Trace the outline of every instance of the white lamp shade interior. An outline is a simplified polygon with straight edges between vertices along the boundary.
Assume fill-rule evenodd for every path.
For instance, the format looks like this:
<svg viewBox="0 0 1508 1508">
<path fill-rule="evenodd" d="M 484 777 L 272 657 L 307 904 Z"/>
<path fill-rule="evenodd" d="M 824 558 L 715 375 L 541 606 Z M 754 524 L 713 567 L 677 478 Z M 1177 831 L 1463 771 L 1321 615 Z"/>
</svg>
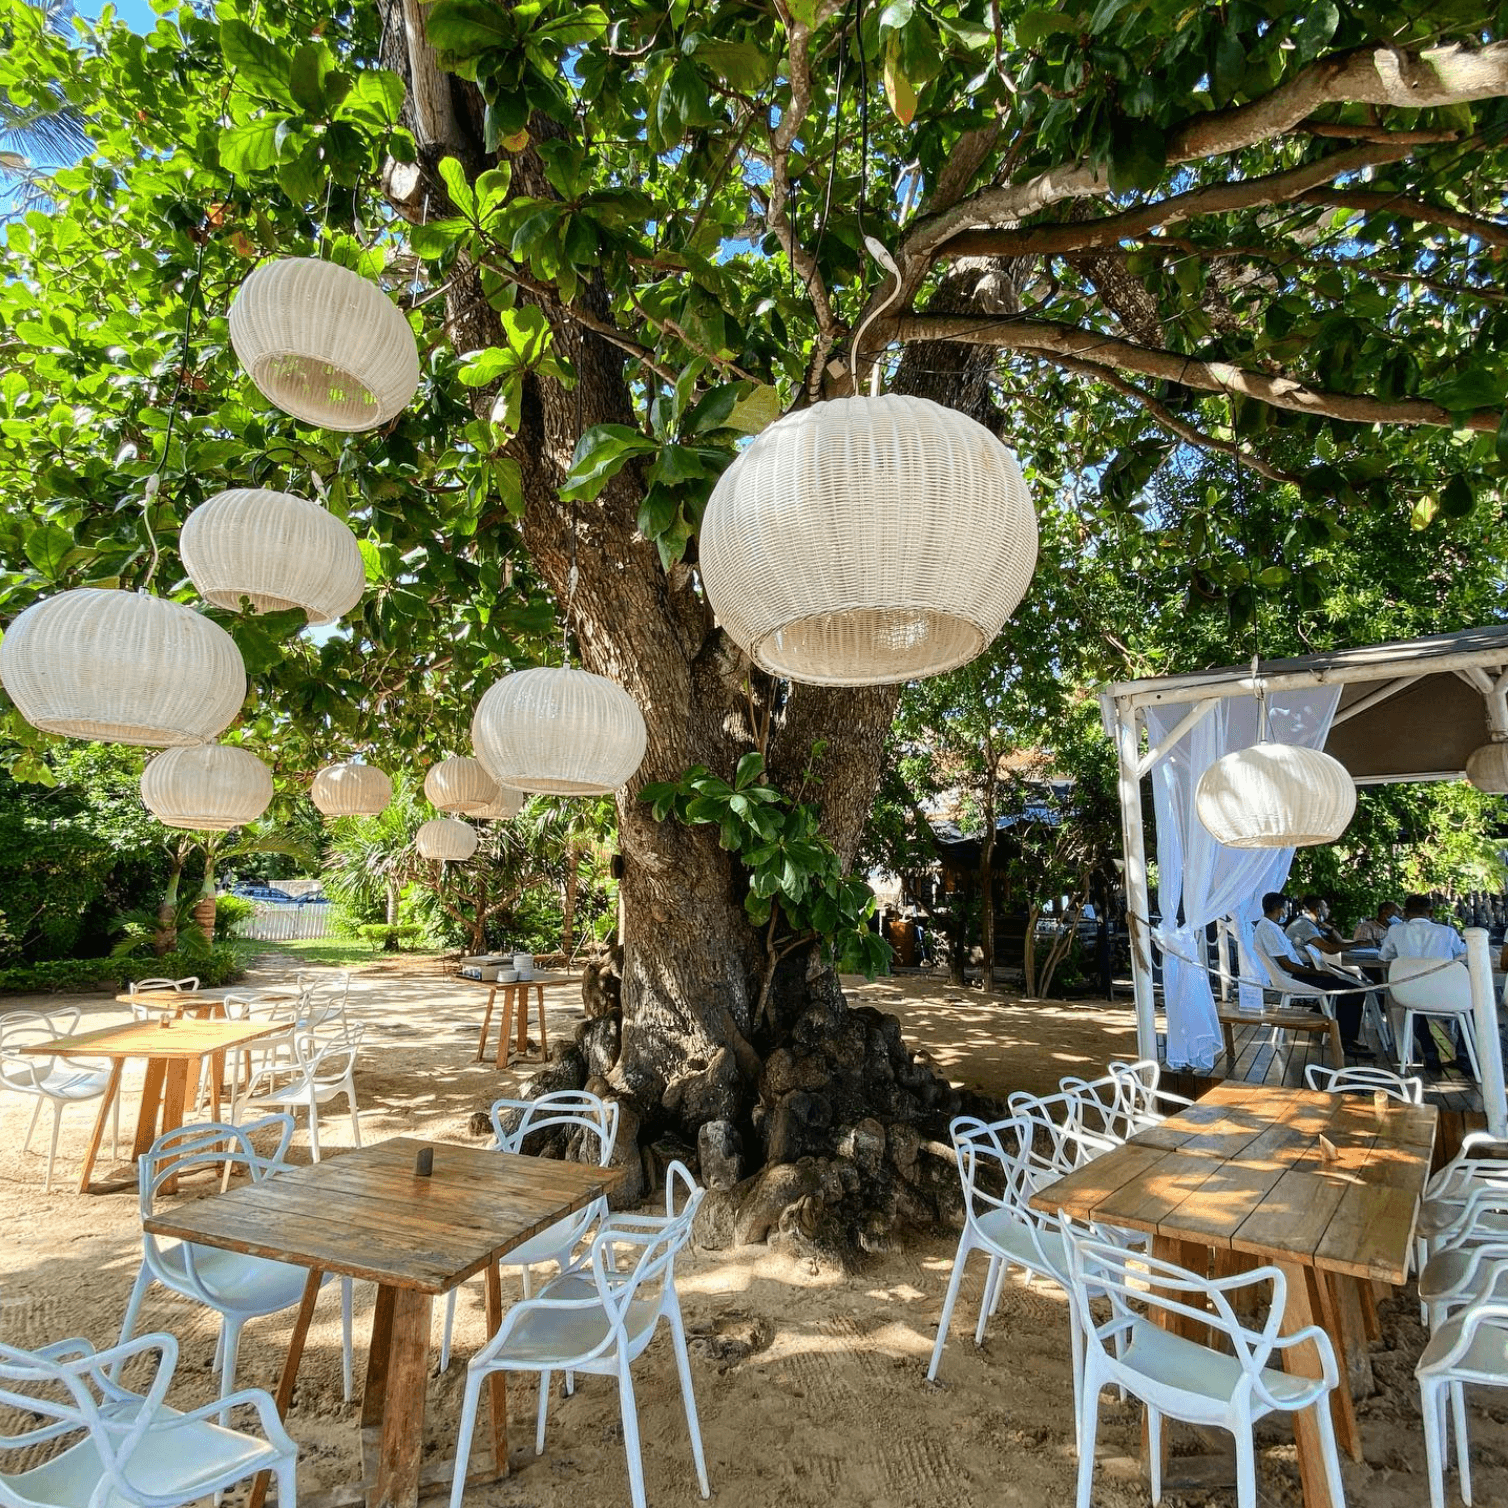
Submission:
<svg viewBox="0 0 1508 1508">
<path fill-rule="evenodd" d="M 478 757 L 499 786 L 519 791 L 561 795 L 586 795 L 612 792 L 628 782 L 641 765 L 648 741 L 644 718 L 635 700 L 617 683 L 585 671 L 564 667 L 540 667 L 509 674 L 489 688 L 480 700 L 472 722 L 472 741 Z"/>
<path fill-rule="evenodd" d="M 168 748 L 151 760 L 142 774 L 140 788 L 144 803 L 158 820 L 169 827 L 197 830 L 225 830 L 253 821 L 265 812 L 273 796 L 273 777 L 265 764 L 254 755 L 238 747 L 216 744 Z"/>
<path fill-rule="evenodd" d="M 1494 741 L 1479 747 L 1467 758 L 1466 775 L 1469 782 L 1481 791 L 1491 794 L 1508 794 L 1508 741 Z"/>
<path fill-rule="evenodd" d="M 179 547 L 185 570 L 203 598 L 217 606 L 238 612 L 244 597 L 258 614 L 302 608 L 312 626 L 335 622 L 359 602 L 365 587 L 365 569 L 358 545 L 350 529 L 320 504 L 295 495 L 261 488 L 223 490 L 191 512 L 180 534 Z"/>
<path fill-rule="evenodd" d="M 892 683 L 941 673 L 975 658 L 997 634 L 1025 593 L 1035 568 L 1039 533 L 1026 487 L 1013 454 L 975 419 L 926 399 L 887 395 L 825 401 L 788 415 L 766 429 L 736 458 L 714 487 L 699 534 L 699 563 L 705 590 L 721 625 L 755 662 L 772 674 L 819 685 Z"/>
<path fill-rule="evenodd" d="M 349 762 L 326 767 L 317 772 L 311 785 L 310 798 L 317 809 L 327 817 L 379 815 L 391 803 L 393 792 L 391 779 L 384 771 L 368 765 Z"/>
<path fill-rule="evenodd" d="M 447 861 L 463 861 L 472 857 L 477 849 L 479 840 L 475 829 L 466 823 L 450 817 L 443 817 L 423 823 L 415 835 L 415 847 L 420 856 L 427 859 Z"/>
<path fill-rule="evenodd" d="M 403 312 L 376 284 L 337 264 L 309 258 L 271 260 L 254 270 L 238 291 L 228 312 L 231 344 L 256 386 L 276 406 L 306 422 L 336 431 L 362 431 L 384 424 L 407 406 L 417 387 L 421 370 L 414 335 Z"/>
<path fill-rule="evenodd" d="M 480 815 L 498 800 L 499 791 L 496 783 L 478 759 L 465 756 L 453 756 L 440 761 L 427 772 L 424 783 L 424 795 L 439 811 L 473 816 Z"/>
<path fill-rule="evenodd" d="M 1344 832 L 1356 810 L 1356 790 L 1351 775 L 1339 761 L 1321 751 L 1296 745 L 1262 742 L 1219 758 L 1206 769 L 1198 784 L 1195 799 L 1197 815 L 1210 834 L 1224 846 L 1240 849 L 1302 847 L 1332 842 Z"/>
<path fill-rule="evenodd" d="M 0 644 L 0 678 L 24 718 L 38 729 L 75 738 L 147 746 L 194 745 L 216 738 L 238 715 L 247 692 L 244 666 L 237 645 L 221 627 L 183 604 L 135 592 L 81 588 L 51 597 L 28 608 L 10 626 Z"/>
</svg>

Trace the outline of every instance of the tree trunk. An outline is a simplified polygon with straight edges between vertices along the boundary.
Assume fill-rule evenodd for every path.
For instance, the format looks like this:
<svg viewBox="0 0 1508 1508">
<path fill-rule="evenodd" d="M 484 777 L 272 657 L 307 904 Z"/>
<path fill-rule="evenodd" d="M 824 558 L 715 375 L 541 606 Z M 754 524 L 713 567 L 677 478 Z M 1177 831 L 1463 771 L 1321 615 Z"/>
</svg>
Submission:
<svg viewBox="0 0 1508 1508">
<path fill-rule="evenodd" d="M 996 946 L 996 904 L 993 861 L 995 838 L 993 804 L 986 804 L 986 823 L 981 840 L 979 874 L 982 899 L 981 906 L 981 941 L 983 961 L 982 988 L 986 995 L 993 992 L 995 980 Z"/>
<path fill-rule="evenodd" d="M 716 1142 L 716 1188 L 764 1165 L 817 1156 L 825 1173 L 770 1169 L 757 1183 L 766 1192 L 741 1219 L 742 1238 L 759 1239 L 800 1203 L 803 1228 L 834 1220 L 850 1238 L 878 1241 L 900 1215 L 935 1218 L 939 1201 L 956 1198 L 956 1171 L 937 1178 L 919 1169 L 917 1146 L 942 1136 L 960 1097 L 904 1049 L 895 1019 L 848 1009 L 836 977 L 809 946 L 790 953 L 775 970 L 769 1024 L 754 1021 L 766 951 L 742 909 L 747 881 L 718 843 L 717 828 L 658 821 L 637 795 L 646 782 L 675 780 L 697 763 L 727 777 L 758 740 L 751 716 L 770 719 L 766 766 L 777 787 L 794 794 L 820 740 L 827 746 L 815 765 L 824 831 L 846 863 L 852 863 L 876 786 L 898 689 L 789 686 L 770 682 L 717 627 L 696 579 L 694 555 L 666 571 L 636 522 L 645 487 L 642 466 L 630 464 L 592 502 L 565 508 L 558 496 L 578 436 L 586 426 L 636 423 L 622 351 L 546 304 L 557 349 L 579 374 L 574 391 L 536 376 L 525 380 L 519 432 L 507 450 L 519 465 L 524 505 L 519 531 L 535 568 L 568 612 L 581 664 L 625 687 L 645 714 L 648 747 L 640 770 L 617 796 L 625 935 L 619 1028 L 589 1019 L 578 1032 L 579 1049 L 548 1069 L 548 1087 L 591 1087 L 619 1098 L 623 1110 L 617 1159 L 628 1173 L 615 1198 L 628 1205 L 645 1194 L 639 1146 L 670 1135 L 689 1157 Z M 433 56 L 412 45 L 388 62 L 409 72 L 410 100 L 448 98 L 454 110 L 407 111 L 419 145 L 431 217 L 447 211 L 437 160 L 454 155 L 473 173 L 490 164 L 480 141 L 481 104 L 473 85 L 413 76 L 433 69 Z M 457 351 L 502 343 L 499 320 L 472 274 L 457 266 L 447 286 L 446 319 Z M 556 198 L 533 147 L 511 158 L 513 195 Z M 577 302 L 599 321 L 612 318 L 601 283 L 582 287 Z M 529 123 L 535 140 L 559 135 L 559 127 L 537 116 Z M 416 199 L 393 196 L 399 212 L 417 215 Z M 477 411 L 487 413 L 493 393 L 478 391 Z M 566 588 L 573 557 L 580 573 L 573 593 Z"/>
<path fill-rule="evenodd" d="M 200 897 L 194 906 L 192 914 L 193 920 L 203 934 L 208 945 L 213 946 L 215 921 L 217 906 L 216 898 L 212 895 Z"/>
<path fill-rule="evenodd" d="M 387 926 L 391 928 L 398 925 L 400 897 L 400 888 L 395 877 L 390 875 L 385 878 L 385 890 L 386 896 L 385 919 Z"/>
<path fill-rule="evenodd" d="M 566 869 L 562 890 L 562 912 L 561 951 L 568 962 L 574 953 L 575 928 L 575 917 L 579 888 L 579 874 L 580 854 L 574 847 L 568 847 L 566 857 Z"/>
</svg>

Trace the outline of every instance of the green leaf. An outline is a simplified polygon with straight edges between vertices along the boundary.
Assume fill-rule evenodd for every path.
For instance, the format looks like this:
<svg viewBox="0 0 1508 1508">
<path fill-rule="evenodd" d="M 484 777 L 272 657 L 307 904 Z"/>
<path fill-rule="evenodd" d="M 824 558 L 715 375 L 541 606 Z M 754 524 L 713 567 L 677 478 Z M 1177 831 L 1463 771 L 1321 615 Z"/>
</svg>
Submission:
<svg viewBox="0 0 1508 1508">
<path fill-rule="evenodd" d="M 438 171 L 452 202 L 460 214 L 471 220 L 476 220 L 476 199 L 464 169 L 457 159 L 445 156 L 439 164 Z"/>
<path fill-rule="evenodd" d="M 1293 33 L 1296 63 L 1306 63 L 1317 57 L 1332 40 L 1340 22 L 1339 8 L 1334 0 L 1310 0 L 1304 12 L 1303 19 Z"/>
<path fill-rule="evenodd" d="M 780 417 L 782 407 L 778 389 L 767 384 L 755 384 L 736 402 L 727 419 L 726 427 L 748 435 L 757 434 Z"/>
<path fill-rule="evenodd" d="M 1502 373 L 1480 366 L 1472 366 L 1458 373 L 1431 389 L 1428 396 L 1443 407 L 1455 413 L 1462 413 L 1481 408 L 1498 408 L 1504 403 L 1507 384 Z"/>
<path fill-rule="evenodd" d="M 470 59 L 491 48 L 512 46 L 516 39 L 515 30 L 508 13 L 502 6 L 489 4 L 482 0 L 440 0 L 429 10 L 425 23 L 425 31 L 432 46 L 456 59 Z"/>
<path fill-rule="evenodd" d="M 472 228 L 469 222 L 456 216 L 408 228 L 409 245 L 416 255 L 425 259 L 433 260 L 442 257 L 459 241 L 469 234 Z"/>
<path fill-rule="evenodd" d="M 322 83 L 324 71 L 323 50 L 318 43 L 308 42 L 301 45 L 294 54 L 289 75 L 289 86 L 294 102 L 313 117 L 325 113 L 325 104 Z"/>
<path fill-rule="evenodd" d="M 1049 36 L 1055 33 L 1074 33 L 1080 24 L 1073 15 L 1059 10 L 1034 9 L 1025 12 L 1015 23 L 1014 29 L 1016 44 L 1023 49 L 1033 49 Z"/>
<path fill-rule="evenodd" d="M 342 118 L 356 118 L 368 121 L 380 128 L 397 124 L 405 96 L 405 87 L 401 78 L 394 72 L 383 69 L 364 69 L 357 74 L 352 88 L 337 108 L 336 115 Z"/>
<path fill-rule="evenodd" d="M 886 45 L 883 74 L 885 95 L 893 115 L 904 126 L 909 126 L 914 118 L 917 106 L 916 94 L 902 67 L 898 34 L 892 33 Z"/>
<path fill-rule="evenodd" d="M 254 91 L 269 92 L 278 98 L 292 102 L 289 81 L 292 65 L 290 57 L 272 42 L 238 19 L 231 18 L 221 22 L 220 33 L 221 49 L 228 68 L 235 72 L 237 83 Z"/>
<path fill-rule="evenodd" d="M 1504 463 L 1508 463 L 1508 410 L 1505 410 L 1499 423 L 1495 437 L 1495 446 L 1497 458 Z"/>
<path fill-rule="evenodd" d="M 1166 138 L 1161 128 L 1146 120 L 1131 121 L 1123 117 L 1117 117 L 1112 126 L 1109 180 L 1112 190 L 1119 193 L 1134 190 L 1150 191 L 1159 185 L 1166 167 Z"/>
<path fill-rule="evenodd" d="M 740 758 L 735 772 L 734 783 L 735 789 L 742 790 L 753 783 L 764 772 L 764 758 L 757 750 L 748 752 Z"/>
<path fill-rule="evenodd" d="M 223 132 L 219 139 L 220 165 L 240 179 L 270 169 L 279 159 L 279 129 L 288 123 L 288 117 L 266 116 Z"/>
<path fill-rule="evenodd" d="M 1222 31 L 1216 46 L 1213 67 L 1211 73 L 1212 96 L 1217 106 L 1222 106 L 1231 100 L 1240 88 L 1246 69 L 1246 52 L 1238 34 L 1228 26 Z"/>
<path fill-rule="evenodd" d="M 656 448 L 654 440 L 627 426 L 610 424 L 591 427 L 579 439 L 561 497 L 566 500 L 590 500 L 600 492 L 605 483 L 637 455 L 653 452 Z"/>
<path fill-rule="evenodd" d="M 50 580 L 57 580 L 66 557 L 74 545 L 74 535 L 49 520 L 33 530 L 25 537 L 24 548 L 27 558 L 38 571 Z"/>
</svg>

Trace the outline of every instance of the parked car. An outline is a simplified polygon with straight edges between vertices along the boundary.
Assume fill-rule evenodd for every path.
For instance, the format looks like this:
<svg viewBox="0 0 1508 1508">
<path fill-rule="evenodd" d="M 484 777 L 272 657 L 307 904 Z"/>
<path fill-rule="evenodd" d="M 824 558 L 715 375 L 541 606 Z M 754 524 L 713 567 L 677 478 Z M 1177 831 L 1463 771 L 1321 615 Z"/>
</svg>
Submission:
<svg viewBox="0 0 1508 1508">
<path fill-rule="evenodd" d="M 284 891 L 263 882 L 243 882 L 232 886 L 229 893 L 233 895 L 249 899 L 281 903 L 294 903 L 294 898 Z"/>
<path fill-rule="evenodd" d="M 328 896 L 322 892 L 311 892 L 297 898 L 296 902 L 299 906 L 320 905 L 327 905 L 331 903 Z"/>
</svg>

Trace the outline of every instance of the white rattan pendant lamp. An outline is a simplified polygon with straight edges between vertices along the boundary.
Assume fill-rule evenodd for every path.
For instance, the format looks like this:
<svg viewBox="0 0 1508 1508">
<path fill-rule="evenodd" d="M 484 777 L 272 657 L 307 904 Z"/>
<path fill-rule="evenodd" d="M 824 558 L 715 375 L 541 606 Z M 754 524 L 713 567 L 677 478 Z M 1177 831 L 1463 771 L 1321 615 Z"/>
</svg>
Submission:
<svg viewBox="0 0 1508 1508">
<path fill-rule="evenodd" d="M 190 513 L 180 533 L 179 548 L 185 571 L 207 602 L 237 612 L 245 598 L 257 614 L 302 609 L 310 625 L 334 623 L 359 602 L 365 587 L 365 568 L 356 539 L 349 527 L 317 502 L 293 494 L 262 488 L 222 490 Z"/>
<path fill-rule="evenodd" d="M 1349 825 L 1356 807 L 1356 785 L 1342 763 L 1320 750 L 1271 740 L 1268 736 L 1265 695 L 1258 684 L 1258 742 L 1220 757 L 1205 770 L 1195 791 L 1195 807 L 1200 822 L 1221 845 L 1237 849 L 1297 848 L 1334 842 Z M 1257 678 L 1257 659 L 1253 659 L 1253 680 Z"/>
<path fill-rule="evenodd" d="M 197 830 L 226 830 L 254 821 L 265 812 L 273 796 L 272 773 L 260 759 L 242 748 L 218 744 L 203 744 L 194 746 L 170 748 L 153 758 L 144 771 L 139 785 L 145 805 L 159 821 L 168 827 Z"/>
<path fill-rule="evenodd" d="M 735 458 L 712 492 L 699 533 L 699 568 L 719 623 L 762 669 L 793 681 L 837 685 L 887 684 L 939 674 L 976 658 L 998 633 L 1023 597 L 1035 569 L 1039 530 L 1015 455 L 984 426 L 958 411 L 916 396 L 859 396 L 857 374 L 862 324 L 851 346 L 856 395 L 817 403 L 775 421 Z M 895 264 L 880 244 L 866 237 L 871 253 L 891 271 Z"/>
<path fill-rule="evenodd" d="M 473 814 L 478 820 L 493 821 L 507 821 L 517 816 L 523 805 L 524 797 L 522 792 L 498 785 L 498 799 L 487 807 Z"/>
<path fill-rule="evenodd" d="M 424 779 L 424 794 L 433 806 L 442 812 L 470 816 L 480 816 L 499 799 L 499 787 L 478 759 L 465 756 L 453 756 L 443 760 L 429 769 Z"/>
<path fill-rule="evenodd" d="M 270 261 L 255 269 L 239 289 L 228 313 L 231 344 L 257 387 L 274 405 L 310 424 L 341 431 L 364 431 L 386 423 L 408 406 L 421 376 L 416 342 L 406 316 L 376 284 L 337 264 L 310 257 Z"/>
<path fill-rule="evenodd" d="M 1487 722 L 1490 741 L 1473 751 L 1466 763 L 1466 777 L 1473 786 L 1488 794 L 1508 794 L 1508 669 L 1484 685 Z"/>
<path fill-rule="evenodd" d="M 379 815 L 390 804 L 393 794 L 392 780 L 385 772 L 375 767 L 355 762 L 346 762 L 325 767 L 316 773 L 310 789 L 310 800 L 323 815 L 330 817 Z"/>
<path fill-rule="evenodd" d="M 415 848 L 422 858 L 442 861 L 465 861 L 475 854 L 479 842 L 476 830 L 466 823 L 449 816 L 428 821 L 421 825 L 415 836 Z"/>
</svg>

